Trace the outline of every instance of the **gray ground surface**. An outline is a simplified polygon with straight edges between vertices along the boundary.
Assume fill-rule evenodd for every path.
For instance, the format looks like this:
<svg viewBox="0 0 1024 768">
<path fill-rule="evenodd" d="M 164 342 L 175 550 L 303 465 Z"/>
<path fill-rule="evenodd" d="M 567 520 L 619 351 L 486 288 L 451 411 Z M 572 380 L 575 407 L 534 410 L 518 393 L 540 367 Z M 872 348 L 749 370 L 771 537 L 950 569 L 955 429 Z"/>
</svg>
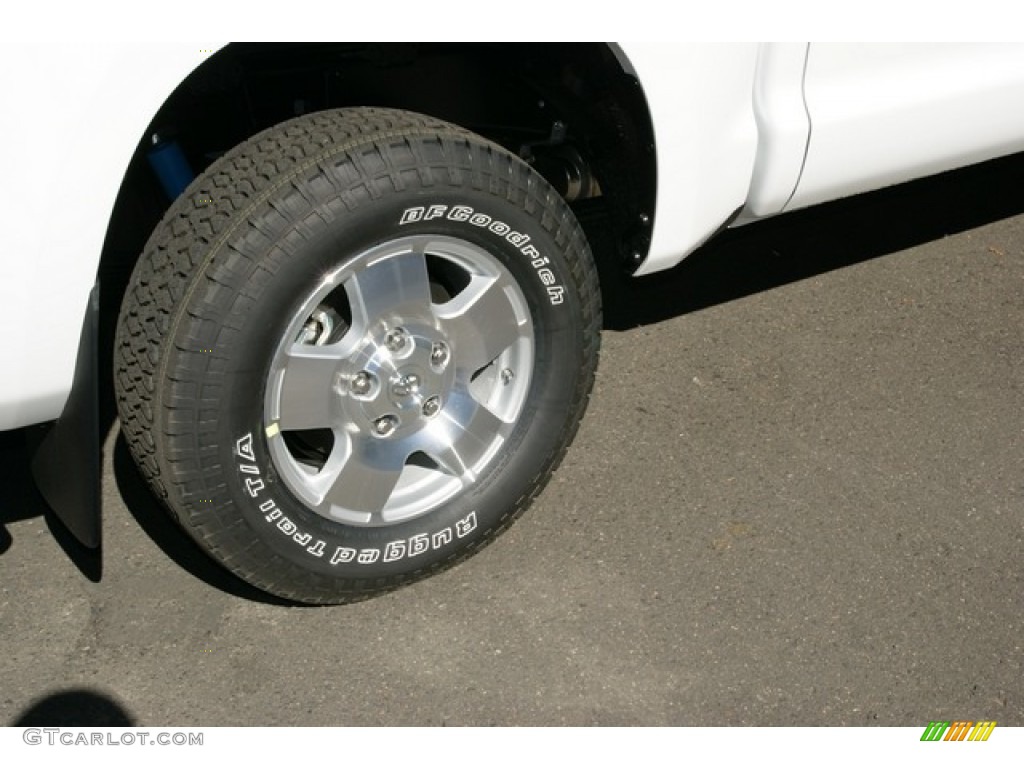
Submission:
<svg viewBox="0 0 1024 768">
<path fill-rule="evenodd" d="M 1024 443 L 1021 416 L 1024 406 L 1024 198 L 1017 189 L 1023 165 L 1017 160 L 748 228 L 697 254 L 684 268 L 608 297 L 609 319 L 596 391 L 577 441 L 549 487 L 525 517 L 491 548 L 449 573 L 369 602 L 324 610 L 277 605 L 225 576 L 164 520 L 135 473 L 115 425 L 107 439 L 103 483 L 105 513 L 103 563 L 73 547 L 27 481 L 23 432 L 0 435 L 0 709 L 1 724 L 134 723 L 144 725 L 396 724 L 921 725 L 933 719 L 989 719 L 1024 726 Z"/>
</svg>

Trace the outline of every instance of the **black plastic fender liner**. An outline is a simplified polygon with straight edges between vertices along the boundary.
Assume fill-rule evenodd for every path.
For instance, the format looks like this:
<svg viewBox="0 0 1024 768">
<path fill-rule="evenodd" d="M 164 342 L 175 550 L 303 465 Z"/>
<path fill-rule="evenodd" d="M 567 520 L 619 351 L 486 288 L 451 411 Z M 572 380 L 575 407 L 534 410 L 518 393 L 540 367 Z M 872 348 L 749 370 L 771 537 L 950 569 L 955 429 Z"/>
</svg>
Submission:
<svg viewBox="0 0 1024 768">
<path fill-rule="evenodd" d="M 40 443 L 32 462 L 32 473 L 38 488 L 48 504 L 76 538 L 87 547 L 98 548 L 101 538 L 100 491 L 101 447 L 99 409 L 98 333 L 99 319 L 99 284 L 95 283 L 90 294 L 82 327 L 72 386 L 68 400 L 60 416 Z"/>
</svg>

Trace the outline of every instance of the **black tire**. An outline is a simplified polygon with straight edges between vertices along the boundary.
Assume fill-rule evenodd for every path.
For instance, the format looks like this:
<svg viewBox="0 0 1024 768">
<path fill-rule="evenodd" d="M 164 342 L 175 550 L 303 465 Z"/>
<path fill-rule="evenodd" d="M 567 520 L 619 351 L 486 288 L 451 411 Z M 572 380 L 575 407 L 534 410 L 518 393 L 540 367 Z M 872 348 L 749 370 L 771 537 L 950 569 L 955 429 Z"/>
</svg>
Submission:
<svg viewBox="0 0 1024 768">
<path fill-rule="evenodd" d="M 488 141 L 441 121 L 402 111 L 363 108 L 330 111 L 297 118 L 259 134 L 215 162 L 166 213 L 138 262 L 122 306 L 115 345 L 115 375 L 122 431 L 144 476 L 184 529 L 216 560 L 250 583 L 277 596 L 308 603 L 344 602 L 387 590 L 450 566 L 475 552 L 510 525 L 544 486 L 576 432 L 591 390 L 599 347 L 600 303 L 596 272 L 584 235 L 565 203 L 528 165 Z M 420 262 L 427 271 L 430 296 L 423 302 Z M 499 347 L 496 360 L 476 367 Z"/>
</svg>

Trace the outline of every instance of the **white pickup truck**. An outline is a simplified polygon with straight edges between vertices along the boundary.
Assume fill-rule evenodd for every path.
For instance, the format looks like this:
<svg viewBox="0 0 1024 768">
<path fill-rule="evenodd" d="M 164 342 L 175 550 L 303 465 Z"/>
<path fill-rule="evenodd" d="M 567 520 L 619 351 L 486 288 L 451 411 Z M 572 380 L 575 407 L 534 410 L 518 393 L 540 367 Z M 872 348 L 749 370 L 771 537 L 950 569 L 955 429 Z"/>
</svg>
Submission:
<svg viewBox="0 0 1024 768">
<path fill-rule="evenodd" d="M 8 46 L 0 53 L 4 111 L 0 157 L 4 222 L 0 292 L 0 431 L 53 422 L 33 461 L 38 485 L 70 528 L 87 545 L 99 544 L 98 488 L 103 360 L 110 360 L 122 431 L 143 475 L 177 521 L 213 558 L 260 589 L 297 601 L 323 603 L 358 599 L 433 573 L 472 554 L 510 525 L 544 486 L 577 431 L 593 380 L 601 330 L 601 282 L 669 269 L 721 229 L 1024 149 L 1024 47 L 1008 45 L 895 45 L 323 44 L 65 47 L 46 51 Z"/>
</svg>

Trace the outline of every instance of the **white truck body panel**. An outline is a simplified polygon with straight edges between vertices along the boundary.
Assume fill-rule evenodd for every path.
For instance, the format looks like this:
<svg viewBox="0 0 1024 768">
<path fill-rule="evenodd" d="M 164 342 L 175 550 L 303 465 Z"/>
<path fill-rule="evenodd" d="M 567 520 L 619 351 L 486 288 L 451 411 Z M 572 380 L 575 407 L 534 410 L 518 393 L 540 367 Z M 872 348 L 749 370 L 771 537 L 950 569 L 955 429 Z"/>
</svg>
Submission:
<svg viewBox="0 0 1024 768">
<path fill-rule="evenodd" d="M 803 95 L 803 81 L 809 45 L 801 43 L 771 43 L 761 45 L 753 90 L 753 106 L 758 128 L 757 156 L 742 218 L 747 220 L 771 215 L 782 211 L 796 190 L 810 138 L 810 121 Z"/>
<path fill-rule="evenodd" d="M 804 92 L 811 119 L 811 137 L 806 161 L 797 190 L 786 211 L 875 189 L 1024 150 L 1024 46 L 1004 44 L 915 44 L 911 45 L 815 44 L 810 46 Z"/>
<path fill-rule="evenodd" d="M 751 95 L 758 54 L 757 44 L 681 46 L 675 43 L 639 46 L 623 46 L 645 92 L 654 125 L 658 168 L 657 201 L 652 242 L 648 256 L 636 274 L 648 274 L 671 266 L 713 234 L 727 218 L 744 205 L 757 151 L 757 132 Z"/>
<path fill-rule="evenodd" d="M 97 43 L 52 47 L 5 46 L 0 55 L 0 93 L 4 94 L 0 164 L 9 182 L 0 186 L 0 210 L 4 211 L 4 239 L 0 249 L 3 278 L 0 282 L 0 358 L 5 375 L 0 376 L 0 431 L 59 417 L 70 390 L 83 318 L 114 203 L 129 161 L 154 114 L 174 88 L 209 55 L 192 46 L 159 44 L 97 45 Z"/>
</svg>

